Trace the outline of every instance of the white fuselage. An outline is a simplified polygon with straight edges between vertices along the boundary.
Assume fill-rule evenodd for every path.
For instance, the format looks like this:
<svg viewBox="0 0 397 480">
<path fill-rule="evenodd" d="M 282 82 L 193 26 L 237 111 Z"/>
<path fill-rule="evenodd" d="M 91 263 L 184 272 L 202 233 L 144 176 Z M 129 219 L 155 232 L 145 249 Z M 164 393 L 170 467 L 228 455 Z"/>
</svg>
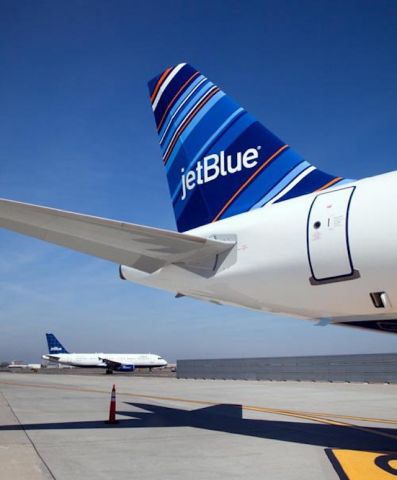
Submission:
<svg viewBox="0 0 397 480">
<path fill-rule="evenodd" d="M 397 316 L 397 171 L 273 204 L 186 232 L 205 237 L 234 235 L 236 239 L 235 251 L 225 261 L 225 268 L 220 268 L 211 275 L 173 265 L 168 266 L 150 274 L 128 267 L 122 267 L 122 274 L 125 279 L 201 299 L 305 318 L 330 318 L 334 321 L 350 321 L 376 318 L 393 319 Z M 386 292 L 386 301 L 383 308 L 376 308 L 370 296 L 370 292 Z"/>
<path fill-rule="evenodd" d="M 43 355 L 42 358 L 48 360 L 55 361 L 58 363 L 77 367 L 106 368 L 107 366 L 104 359 L 126 365 L 132 365 L 136 368 L 146 368 L 163 367 L 167 365 L 167 362 L 161 357 L 157 355 L 148 353 L 136 354 L 121 354 L 93 353 L 62 353 L 56 354 Z"/>
</svg>

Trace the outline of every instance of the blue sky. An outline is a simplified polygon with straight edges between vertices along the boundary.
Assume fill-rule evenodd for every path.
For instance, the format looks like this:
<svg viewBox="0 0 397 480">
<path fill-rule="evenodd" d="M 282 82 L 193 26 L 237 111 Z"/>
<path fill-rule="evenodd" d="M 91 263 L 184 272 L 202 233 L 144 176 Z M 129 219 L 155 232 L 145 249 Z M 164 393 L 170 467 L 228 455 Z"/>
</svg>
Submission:
<svg viewBox="0 0 397 480">
<path fill-rule="evenodd" d="M 203 72 L 303 156 L 323 170 L 350 178 L 360 178 L 397 169 L 397 4 L 392 1 L 224 1 L 118 1 L 86 0 L 52 1 L 0 0 L 0 195 L 9 198 L 165 228 L 176 229 L 147 92 L 146 82 L 166 67 L 186 60 Z M 36 360 L 46 349 L 44 333 L 51 330 L 73 351 L 154 351 L 171 360 L 178 358 L 381 352 L 396 351 L 396 337 L 335 327 L 315 327 L 312 323 L 183 299 L 119 280 L 116 265 L 2 230 L 0 236 L 0 359 Z"/>
</svg>

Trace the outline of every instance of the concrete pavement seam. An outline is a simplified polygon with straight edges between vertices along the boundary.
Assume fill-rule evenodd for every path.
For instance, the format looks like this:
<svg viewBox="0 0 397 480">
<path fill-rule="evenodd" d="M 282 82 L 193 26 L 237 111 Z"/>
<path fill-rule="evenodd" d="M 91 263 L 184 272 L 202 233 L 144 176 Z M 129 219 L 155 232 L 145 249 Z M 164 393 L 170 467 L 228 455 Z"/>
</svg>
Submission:
<svg viewBox="0 0 397 480">
<path fill-rule="evenodd" d="M 4 393 L 0 392 L 6 403 L 19 425 L 29 441 L 29 442 L 39 458 L 50 476 L 52 479 L 56 480 L 56 478 L 52 471 L 38 450 L 33 441 L 27 432 L 24 428 L 23 425 L 16 414 Z"/>
</svg>

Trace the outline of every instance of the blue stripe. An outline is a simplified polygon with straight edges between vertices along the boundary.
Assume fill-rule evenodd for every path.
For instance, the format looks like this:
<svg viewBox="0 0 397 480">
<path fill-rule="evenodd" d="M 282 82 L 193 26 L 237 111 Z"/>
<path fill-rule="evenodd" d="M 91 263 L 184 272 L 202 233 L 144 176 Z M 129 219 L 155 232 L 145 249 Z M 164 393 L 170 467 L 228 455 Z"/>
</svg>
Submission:
<svg viewBox="0 0 397 480">
<path fill-rule="evenodd" d="M 170 160 L 172 162 L 175 156 L 181 147 L 183 143 L 195 127 L 200 121 L 203 117 L 221 98 L 225 96 L 224 92 L 218 91 L 194 116 L 184 129 L 171 151 L 168 157 L 167 164 Z"/>
<path fill-rule="evenodd" d="M 162 148 L 165 153 L 168 146 L 173 137 L 174 133 L 185 119 L 190 112 L 201 100 L 204 96 L 214 85 L 210 82 L 204 82 L 198 89 L 192 97 L 182 109 L 178 112 L 176 116 L 171 123 L 171 126 L 162 142 Z"/>
<path fill-rule="evenodd" d="M 207 151 L 210 147 L 213 141 L 217 139 L 233 121 L 237 116 L 246 113 L 243 108 L 240 108 L 234 112 L 215 132 L 202 147 L 198 152 L 185 170 L 186 172 L 192 169 L 200 157 L 204 157 Z M 172 197 L 172 201 L 174 201 L 177 195 L 180 193 L 182 186 L 180 181 L 177 186 L 175 192 Z"/>
<path fill-rule="evenodd" d="M 268 158 L 284 144 L 283 142 L 264 127 L 251 115 L 248 114 L 241 117 L 250 129 L 249 133 L 250 141 L 246 143 L 245 132 L 236 132 L 234 128 L 232 128 L 225 133 L 213 147 L 212 150 L 217 153 L 223 150 L 229 152 L 243 152 L 245 149 L 253 147 L 261 146 L 261 158 Z M 236 135 L 244 135 L 242 143 Z"/>
<path fill-rule="evenodd" d="M 272 187 L 279 182 L 289 172 L 298 165 L 302 163 L 302 158 L 294 152 L 288 149 L 283 152 L 267 165 L 235 199 L 223 213 L 221 218 L 227 217 L 243 211 L 248 211 L 253 203 L 257 202 L 262 197 L 265 192 L 269 192 Z M 265 157 L 257 168 L 252 170 L 249 175 L 253 174 L 255 169 L 256 171 L 266 159 Z"/>
<path fill-rule="evenodd" d="M 164 132 L 168 127 L 169 122 L 175 112 L 183 102 L 200 82 L 205 78 L 202 74 L 194 80 L 182 94 L 179 98 L 175 104 L 170 110 L 167 115 L 163 123 L 162 127 L 158 133 L 159 136 L 161 140 L 161 138 L 164 133 Z M 204 84 L 206 82 L 203 82 L 203 86 Z"/>
<path fill-rule="evenodd" d="M 237 118 L 235 122 L 230 125 L 228 129 L 224 131 L 224 132 L 218 140 L 215 140 L 205 154 L 218 153 L 225 148 L 221 148 L 220 144 L 224 143 L 229 146 L 234 141 L 256 121 L 248 114 L 246 114 Z M 177 166 L 174 161 L 174 169 L 171 169 L 168 173 L 168 179 L 172 196 L 175 192 L 176 184 L 180 182 L 181 168 L 184 164 L 180 162 Z M 178 197 L 175 197 L 175 201 L 177 201 Z M 223 138 L 226 137 L 226 140 Z M 185 161 L 186 163 L 186 156 Z"/>
<path fill-rule="evenodd" d="M 187 164 L 191 158 L 195 158 L 203 145 L 208 143 L 207 139 L 213 136 L 213 131 L 216 131 L 233 112 L 229 109 L 225 110 L 224 105 L 225 97 L 222 97 L 206 114 L 202 119 L 195 127 L 186 139 L 184 144 L 172 159 L 165 164 L 172 194 L 174 194 L 175 189 L 180 180 L 180 173 L 182 168 L 187 169 Z M 207 152 L 212 145 L 217 140 L 218 136 L 205 148 Z M 228 127 L 230 128 L 234 122 L 232 121 Z M 238 117 L 233 121 L 238 121 Z M 190 152 L 187 157 L 186 152 Z"/>
<path fill-rule="evenodd" d="M 333 187 L 335 184 L 335 186 L 339 186 L 347 184 L 356 181 L 353 179 L 343 179 L 337 182 L 333 185 L 330 187 L 329 188 Z"/>
<path fill-rule="evenodd" d="M 170 118 L 169 124 L 165 130 L 163 135 L 160 137 L 160 141 L 162 148 L 166 149 L 168 144 L 172 138 L 175 132 L 179 126 L 184 120 L 188 114 L 193 108 L 202 98 L 213 86 L 208 80 L 204 80 L 203 83 L 199 84 L 196 89 L 192 92 L 190 97 L 187 98 L 185 102 L 182 106 L 177 112 L 174 118 Z"/>
<path fill-rule="evenodd" d="M 227 96 L 223 96 L 206 114 L 196 126 L 185 142 L 183 151 L 189 152 L 189 158 L 186 158 L 184 167 L 187 159 L 188 163 L 197 153 L 207 141 L 218 129 L 239 107 L 228 100 Z M 180 156 L 185 154 L 181 149 L 173 162 L 175 162 Z M 166 168 L 170 165 L 167 162 Z"/>
<path fill-rule="evenodd" d="M 313 192 L 320 188 L 328 182 L 335 178 L 335 176 L 326 173 L 319 170 L 314 170 L 300 181 L 297 185 L 288 192 L 274 203 L 278 203 L 281 201 L 283 201 Z"/>
<path fill-rule="evenodd" d="M 174 210 L 179 232 L 189 230 L 199 225 L 204 225 L 209 223 L 212 216 L 212 212 L 206 200 L 205 195 L 201 190 L 195 189 L 193 194 L 185 205 L 179 205 L 179 210 Z"/>
<path fill-rule="evenodd" d="M 208 207 L 210 215 L 211 221 L 222 208 L 230 198 L 239 188 L 254 172 L 259 166 L 252 168 L 242 169 L 238 172 L 224 176 L 218 175 L 217 179 L 201 185 L 198 185 L 193 189 L 187 192 L 187 196 L 185 200 L 181 200 L 181 197 L 177 197 L 174 206 L 175 214 L 178 219 L 186 204 L 194 205 L 194 203 L 190 203 L 190 199 L 194 197 L 197 190 L 200 190 L 208 203 Z M 236 137 L 235 135 L 228 144 L 228 148 L 223 150 L 235 158 L 237 152 L 244 152 L 258 144 L 262 146 L 260 153 L 260 163 L 266 160 L 284 144 L 281 140 L 274 136 L 272 140 L 265 145 L 261 141 L 265 139 L 269 140 L 269 133 L 259 122 L 254 122 Z M 249 114 L 240 117 L 243 119 L 253 119 Z M 222 149 L 219 150 L 212 148 L 211 152 L 219 153 Z M 237 123 L 229 130 L 232 130 Z M 263 190 L 259 193 L 263 194 Z M 249 205 L 252 205 L 252 200 Z"/>
<path fill-rule="evenodd" d="M 172 195 L 174 197 L 175 190 L 180 183 L 181 177 L 181 169 L 186 167 L 185 166 L 189 159 L 186 155 L 186 150 L 184 144 L 184 148 L 179 150 L 178 154 L 173 161 L 172 168 L 167 172 L 169 184 Z M 219 135 L 210 142 L 206 149 L 204 156 L 210 153 L 210 152 L 214 153 L 213 145 L 222 135 L 224 132 L 220 135 Z M 228 126 L 228 128 L 232 128 L 233 124 L 239 122 L 241 118 L 247 112 L 243 111 L 242 114 L 238 115 Z M 200 125 L 198 125 L 192 132 L 189 138 L 196 135 L 196 131 L 198 130 Z M 242 125 L 236 137 L 246 128 L 246 124 L 239 124 Z M 204 121 L 212 112 L 217 106 L 216 104 L 213 109 L 204 118 L 201 124 L 205 123 Z"/>
<path fill-rule="evenodd" d="M 303 161 L 295 167 L 288 173 L 267 193 L 256 203 L 249 209 L 252 210 L 261 207 L 273 198 L 279 193 L 307 168 L 310 166 L 310 163 L 306 161 Z M 288 151 L 282 153 L 292 152 L 291 150 L 286 150 Z"/>
<path fill-rule="evenodd" d="M 215 104 L 213 108 L 211 108 L 194 130 L 194 134 L 190 135 L 187 140 L 185 145 L 186 149 L 189 153 L 189 159 L 196 155 L 197 152 L 201 149 L 203 145 L 224 122 L 238 109 L 238 105 L 229 102 L 226 96 L 223 96 L 220 101 Z M 171 169 L 171 163 L 169 159 L 165 167 L 167 172 Z M 174 161 L 179 160 L 179 156 L 186 156 L 181 150 Z M 186 157 L 185 159 L 185 165 L 186 163 Z"/>
<path fill-rule="evenodd" d="M 187 64 L 183 67 L 182 67 L 167 86 L 160 99 L 154 112 L 156 123 L 157 126 L 165 111 L 172 100 L 182 86 L 196 71 L 194 68 Z"/>
</svg>

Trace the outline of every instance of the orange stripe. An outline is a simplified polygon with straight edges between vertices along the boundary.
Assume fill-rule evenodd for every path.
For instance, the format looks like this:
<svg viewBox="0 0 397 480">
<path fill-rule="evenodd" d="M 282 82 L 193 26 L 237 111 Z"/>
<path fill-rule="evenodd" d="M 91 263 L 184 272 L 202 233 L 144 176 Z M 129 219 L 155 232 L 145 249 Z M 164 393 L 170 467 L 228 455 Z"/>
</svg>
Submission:
<svg viewBox="0 0 397 480">
<path fill-rule="evenodd" d="M 288 145 L 284 145 L 268 158 L 251 176 L 247 179 L 245 183 L 240 186 L 239 188 L 234 194 L 228 201 L 221 210 L 212 221 L 213 222 L 217 221 L 219 218 L 241 192 L 269 163 L 283 151 L 288 147 Z"/>
<path fill-rule="evenodd" d="M 194 116 L 215 94 L 219 92 L 220 89 L 217 86 L 208 96 L 208 91 L 206 95 L 200 102 L 191 112 L 181 125 L 181 129 L 180 130 L 172 142 L 172 143 L 169 149 L 168 153 L 164 159 L 164 163 L 165 165 L 167 161 L 172 152 L 173 149 L 176 143 L 180 136 L 183 132 Z"/>
<path fill-rule="evenodd" d="M 315 191 L 321 191 L 331 186 L 341 180 L 342 180 L 342 177 L 336 177 L 324 185 L 320 188 Z"/>
<path fill-rule="evenodd" d="M 179 95 L 181 91 L 185 88 L 187 84 L 191 82 L 195 77 L 199 75 L 199 72 L 195 72 L 182 86 L 175 95 L 167 107 L 161 119 L 157 128 L 158 132 L 161 129 L 162 125 L 163 122 L 169 110 L 172 106 L 175 100 Z"/>
<path fill-rule="evenodd" d="M 150 98 L 150 99 L 153 104 L 153 101 L 156 96 L 159 89 L 165 78 L 169 73 L 171 70 L 171 68 L 167 68 L 163 73 L 158 81 L 152 94 Z"/>
<path fill-rule="evenodd" d="M 217 87 L 214 90 L 210 91 L 212 93 L 208 94 L 208 91 L 206 95 L 200 102 L 191 112 L 188 117 L 184 120 L 178 133 L 172 142 L 171 146 L 164 160 L 164 163 L 166 163 L 168 159 L 171 154 L 174 147 L 180 136 L 183 132 L 194 116 L 218 91 L 219 93 L 219 88 Z"/>
</svg>

